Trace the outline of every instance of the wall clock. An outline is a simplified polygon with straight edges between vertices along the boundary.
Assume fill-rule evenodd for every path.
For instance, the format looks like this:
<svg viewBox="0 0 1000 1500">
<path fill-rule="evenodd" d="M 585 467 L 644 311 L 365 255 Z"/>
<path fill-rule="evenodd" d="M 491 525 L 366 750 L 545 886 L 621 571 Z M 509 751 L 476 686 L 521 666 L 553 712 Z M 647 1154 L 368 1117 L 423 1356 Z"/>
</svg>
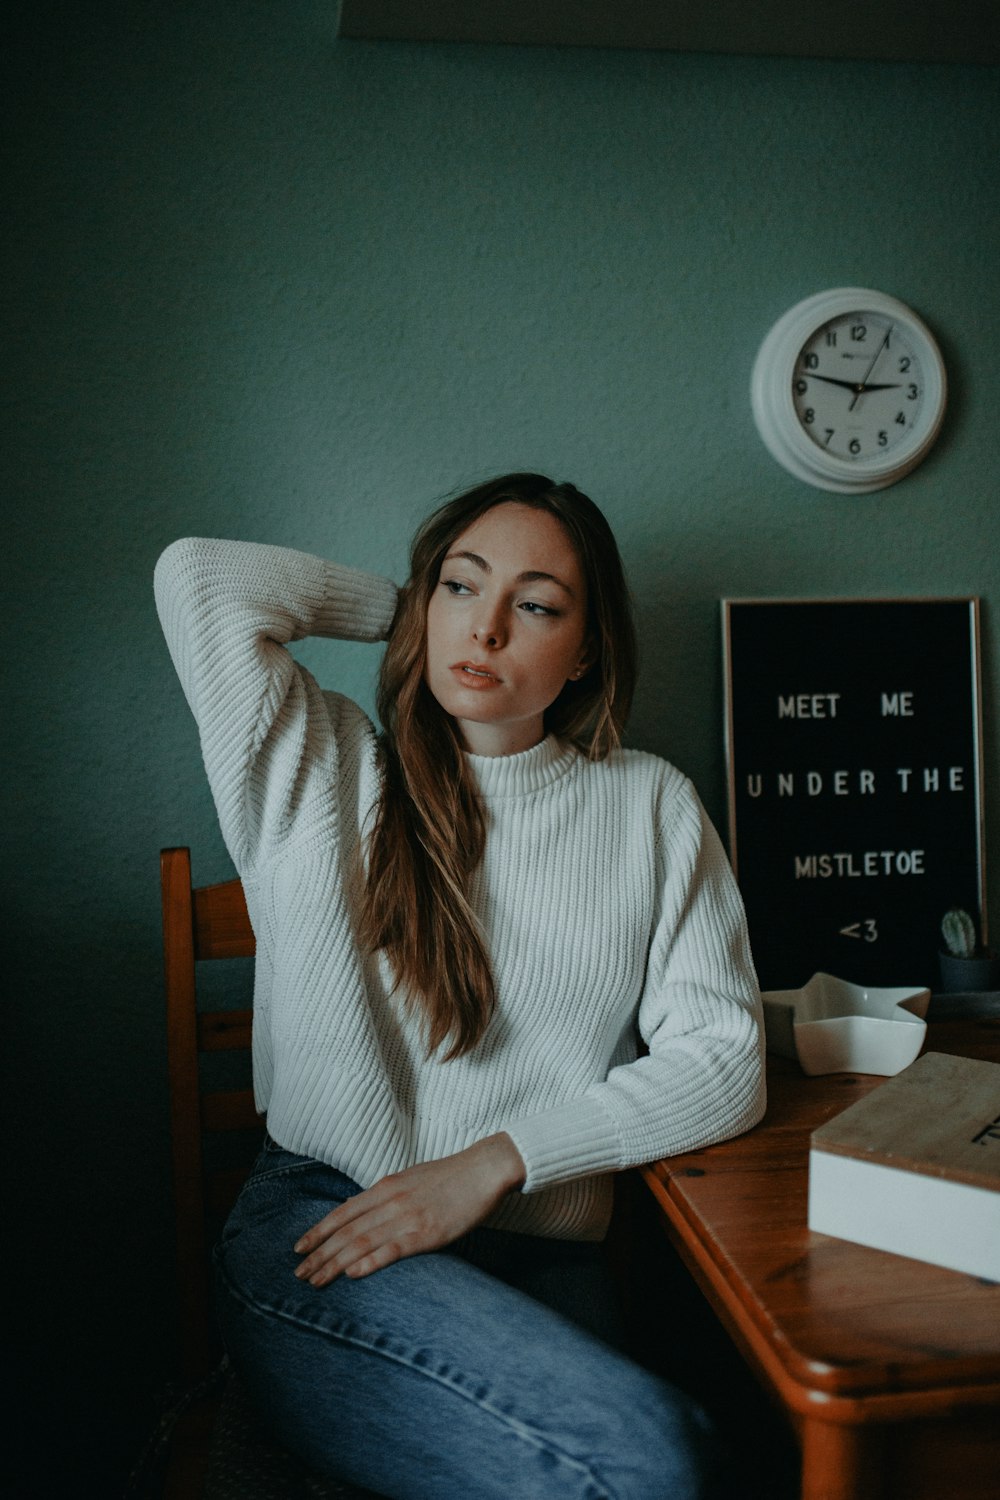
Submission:
<svg viewBox="0 0 1000 1500">
<path fill-rule="evenodd" d="M 752 408 L 760 436 L 774 457 L 797 478 L 820 488 L 845 493 L 865 493 L 899 481 L 925 457 L 939 432 L 946 402 L 947 387 L 944 363 L 932 333 L 912 310 L 895 298 L 865 288 L 839 288 L 815 294 L 794 306 L 775 323 L 763 341 L 755 361 L 751 383 Z"/>
</svg>

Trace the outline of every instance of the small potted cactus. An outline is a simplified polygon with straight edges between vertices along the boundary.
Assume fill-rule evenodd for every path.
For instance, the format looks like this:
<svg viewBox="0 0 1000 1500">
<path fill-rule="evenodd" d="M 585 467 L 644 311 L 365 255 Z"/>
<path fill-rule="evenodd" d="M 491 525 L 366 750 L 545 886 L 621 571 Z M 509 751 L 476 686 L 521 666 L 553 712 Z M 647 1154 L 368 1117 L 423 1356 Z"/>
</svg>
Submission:
<svg viewBox="0 0 1000 1500">
<path fill-rule="evenodd" d="M 1000 959 L 978 943 L 975 922 L 968 912 L 960 908 L 952 908 L 945 913 L 940 926 L 945 945 L 939 954 L 943 993 L 979 992 L 1000 988 Z"/>
</svg>

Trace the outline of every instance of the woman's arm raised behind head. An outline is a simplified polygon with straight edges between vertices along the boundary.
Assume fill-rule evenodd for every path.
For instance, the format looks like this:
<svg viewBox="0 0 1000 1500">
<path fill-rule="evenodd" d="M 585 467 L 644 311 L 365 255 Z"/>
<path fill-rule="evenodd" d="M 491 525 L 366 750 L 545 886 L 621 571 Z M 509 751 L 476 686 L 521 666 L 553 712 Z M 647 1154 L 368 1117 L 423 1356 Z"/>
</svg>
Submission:
<svg viewBox="0 0 1000 1500">
<path fill-rule="evenodd" d="M 323 763 L 335 754 L 323 698 L 310 675 L 297 665 L 285 648 L 287 642 L 313 635 L 377 642 L 389 631 L 396 605 L 396 588 L 389 580 L 362 573 L 295 550 L 252 543 L 189 538 L 171 544 L 157 561 L 154 583 L 158 612 L 173 662 L 199 727 L 203 756 L 227 845 L 241 874 L 252 864 L 266 825 L 277 827 L 291 797 L 301 803 L 312 769 L 328 777 L 335 766 Z"/>
</svg>

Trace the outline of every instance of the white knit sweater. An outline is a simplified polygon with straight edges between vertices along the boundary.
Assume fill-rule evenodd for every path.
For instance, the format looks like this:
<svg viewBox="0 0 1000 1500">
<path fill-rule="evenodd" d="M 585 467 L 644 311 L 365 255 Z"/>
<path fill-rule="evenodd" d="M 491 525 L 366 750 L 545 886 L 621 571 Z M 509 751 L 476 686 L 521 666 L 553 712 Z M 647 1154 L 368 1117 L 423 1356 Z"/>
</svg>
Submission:
<svg viewBox="0 0 1000 1500">
<path fill-rule="evenodd" d="M 760 1005 L 739 894 L 719 842 L 687 778 L 657 756 L 628 750 L 594 764 L 554 737 L 509 758 L 469 756 L 489 815 L 486 852 L 470 893 L 488 937 L 499 1003 L 484 1038 L 468 1055 L 446 1062 L 425 1055 L 419 1014 L 406 1008 L 383 956 L 363 953 L 356 939 L 358 857 L 379 791 L 373 726 L 357 704 L 322 690 L 283 647 L 310 634 L 373 642 L 385 637 L 397 602 L 394 584 L 289 549 L 191 538 L 169 547 L 156 566 L 156 597 L 167 642 L 195 718 L 224 836 L 243 883 L 257 940 L 254 1032 L 254 1093 L 277 1143 L 335 1166 L 365 1186 L 413 1163 L 445 1156 L 497 1131 L 508 1130 L 524 1161 L 528 1178 L 489 1222 L 502 1227 L 554 1237 L 600 1239 L 610 1214 L 610 1172 L 736 1135 L 760 1119 L 764 1102 Z M 650 1051 L 638 1058 L 637 1029 Z"/>
</svg>

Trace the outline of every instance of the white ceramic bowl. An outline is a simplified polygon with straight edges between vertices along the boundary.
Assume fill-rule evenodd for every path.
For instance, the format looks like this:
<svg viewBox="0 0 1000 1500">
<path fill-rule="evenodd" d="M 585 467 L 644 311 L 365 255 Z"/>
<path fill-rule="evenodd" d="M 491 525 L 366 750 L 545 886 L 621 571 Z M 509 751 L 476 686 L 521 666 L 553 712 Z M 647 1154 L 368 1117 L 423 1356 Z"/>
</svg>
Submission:
<svg viewBox="0 0 1000 1500">
<path fill-rule="evenodd" d="M 869 988 L 818 972 L 800 990 L 772 991 L 762 994 L 768 1049 L 798 1061 L 807 1075 L 849 1071 L 889 1076 L 899 1072 L 917 1058 L 924 1041 L 930 990 L 917 988 Z"/>
</svg>

